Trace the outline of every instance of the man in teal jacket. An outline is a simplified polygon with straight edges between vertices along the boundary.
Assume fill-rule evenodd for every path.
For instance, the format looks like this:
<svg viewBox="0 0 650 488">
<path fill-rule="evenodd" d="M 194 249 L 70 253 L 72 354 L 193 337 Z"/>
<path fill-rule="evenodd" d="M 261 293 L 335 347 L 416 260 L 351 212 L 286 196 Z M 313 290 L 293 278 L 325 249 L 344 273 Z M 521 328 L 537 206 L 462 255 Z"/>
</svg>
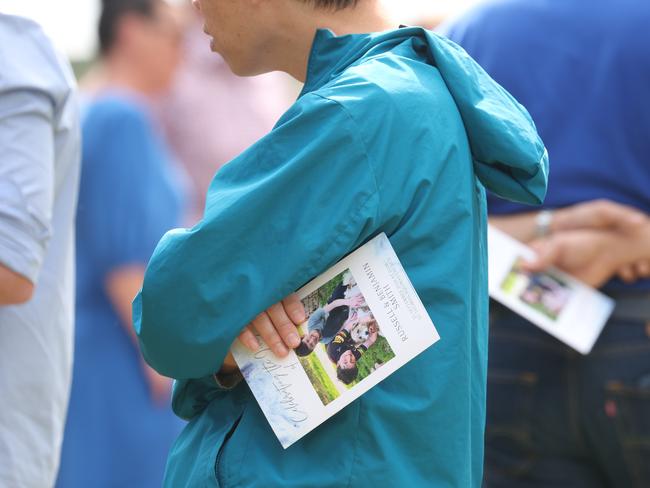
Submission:
<svg viewBox="0 0 650 488">
<path fill-rule="evenodd" d="M 540 203 L 545 193 L 548 168 L 546 151 L 527 112 L 456 45 L 419 27 L 365 34 L 385 28 L 377 0 L 194 0 L 204 14 L 213 49 L 221 53 L 236 74 L 247 75 L 282 69 L 305 83 L 303 92 L 270 133 L 219 171 L 210 187 L 203 219 L 192 229 L 171 231 L 162 238 L 149 264 L 142 289 L 134 303 L 134 322 L 146 360 L 160 373 L 177 378 L 173 403 L 176 413 L 190 421 L 171 452 L 166 474 L 166 486 L 281 487 L 400 486 L 477 487 L 481 484 L 487 351 L 487 285 L 485 188 L 517 202 Z M 283 451 L 245 382 L 228 389 L 214 381 L 234 340 L 253 318 L 381 231 L 387 234 L 441 336 L 440 341 L 289 448 Z"/>
</svg>

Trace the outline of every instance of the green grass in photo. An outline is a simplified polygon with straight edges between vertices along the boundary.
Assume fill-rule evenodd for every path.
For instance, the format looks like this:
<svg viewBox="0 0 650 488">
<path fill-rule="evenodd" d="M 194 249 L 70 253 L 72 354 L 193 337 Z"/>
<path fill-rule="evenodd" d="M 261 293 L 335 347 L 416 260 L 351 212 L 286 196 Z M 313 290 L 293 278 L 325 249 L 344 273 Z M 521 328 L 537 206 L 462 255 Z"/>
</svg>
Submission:
<svg viewBox="0 0 650 488">
<path fill-rule="evenodd" d="M 298 357 L 298 358 L 306 373 L 311 383 L 318 395 L 324 405 L 328 404 L 339 396 L 339 392 L 329 377 L 315 354 L 311 354 L 305 357 Z"/>
<path fill-rule="evenodd" d="M 334 290 L 338 285 L 342 283 L 343 279 L 344 272 L 340 273 L 340 274 L 333 278 L 320 288 L 318 289 L 317 294 L 318 292 L 319 303 L 321 307 L 326 305 L 328 299 L 331 295 Z"/>
<path fill-rule="evenodd" d="M 557 314 L 553 312 L 547 308 L 542 304 L 538 303 L 531 303 L 523 301 L 525 302 L 528 306 L 544 315 L 550 319 L 554 321 L 557 320 L 559 314 Z"/>
<path fill-rule="evenodd" d="M 511 293 L 516 284 L 518 276 L 518 273 L 514 272 L 510 272 L 503 281 L 501 285 L 501 289 L 505 292 L 507 293 Z"/>
</svg>

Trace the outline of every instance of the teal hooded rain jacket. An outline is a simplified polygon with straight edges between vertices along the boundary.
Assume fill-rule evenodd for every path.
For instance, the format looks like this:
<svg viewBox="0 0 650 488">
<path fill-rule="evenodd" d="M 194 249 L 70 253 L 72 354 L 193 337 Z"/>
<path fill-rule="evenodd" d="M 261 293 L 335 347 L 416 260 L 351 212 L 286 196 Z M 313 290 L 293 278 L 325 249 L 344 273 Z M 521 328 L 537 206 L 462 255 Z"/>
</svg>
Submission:
<svg viewBox="0 0 650 488">
<path fill-rule="evenodd" d="M 336 37 L 328 30 L 317 31 L 310 57 L 306 83 L 298 99 L 269 134 L 218 171 L 209 190 L 203 219 L 194 228 L 169 231 L 160 241 L 147 268 L 143 288 L 134 302 L 134 323 L 146 361 L 160 373 L 176 378 L 173 400 L 174 412 L 190 421 L 170 452 L 165 481 L 167 487 L 447 487 L 464 488 L 481 486 L 487 355 L 487 281 L 485 188 L 505 198 L 538 205 L 545 195 L 548 169 L 547 153 L 526 110 L 495 82 L 457 45 L 422 28 L 404 28 L 390 32 Z M 286 450 L 282 449 L 245 382 L 224 390 L 213 379 L 236 336 L 253 318 L 380 232 L 386 233 L 441 336 L 440 341 Z"/>
</svg>

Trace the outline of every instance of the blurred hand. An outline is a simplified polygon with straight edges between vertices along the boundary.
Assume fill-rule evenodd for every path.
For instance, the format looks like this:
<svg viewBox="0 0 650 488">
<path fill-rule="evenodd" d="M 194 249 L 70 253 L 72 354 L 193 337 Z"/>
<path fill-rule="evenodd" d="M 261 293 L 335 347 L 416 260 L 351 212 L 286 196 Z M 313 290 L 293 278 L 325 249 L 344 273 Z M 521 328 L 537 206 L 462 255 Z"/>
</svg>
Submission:
<svg viewBox="0 0 650 488">
<path fill-rule="evenodd" d="M 644 259 L 632 264 L 627 265 L 618 270 L 618 275 L 621 279 L 627 283 L 632 283 L 640 279 L 650 278 L 650 259 Z"/>
<path fill-rule="evenodd" d="M 267 346 L 279 357 L 284 357 L 289 353 L 289 349 L 297 347 L 300 343 L 300 337 L 295 327 L 307 319 L 303 304 L 295 293 L 290 295 L 280 302 L 273 305 L 256 317 L 241 333 L 238 338 L 247 348 L 254 352 L 260 348 L 256 335 L 260 336 Z"/>
<path fill-rule="evenodd" d="M 153 402 L 158 404 L 163 405 L 169 402 L 170 398 L 172 382 L 170 378 L 163 376 L 159 374 L 143 361 L 141 363 L 150 391 L 150 396 Z"/>
<path fill-rule="evenodd" d="M 555 211 L 553 217 L 552 228 L 553 232 L 566 230 L 587 229 L 614 230 L 622 232 L 633 232 L 641 225 L 648 222 L 648 216 L 636 208 L 603 199 L 598 199 L 574 205 Z"/>
<path fill-rule="evenodd" d="M 625 237 L 616 232 L 599 230 L 575 230 L 559 232 L 543 239 L 537 240 L 531 243 L 531 248 L 538 252 L 535 260 L 524 262 L 523 267 L 528 270 L 535 272 L 544 270 L 551 266 L 557 267 L 593 287 L 599 287 L 605 283 L 626 265 L 625 246 Z"/>
</svg>

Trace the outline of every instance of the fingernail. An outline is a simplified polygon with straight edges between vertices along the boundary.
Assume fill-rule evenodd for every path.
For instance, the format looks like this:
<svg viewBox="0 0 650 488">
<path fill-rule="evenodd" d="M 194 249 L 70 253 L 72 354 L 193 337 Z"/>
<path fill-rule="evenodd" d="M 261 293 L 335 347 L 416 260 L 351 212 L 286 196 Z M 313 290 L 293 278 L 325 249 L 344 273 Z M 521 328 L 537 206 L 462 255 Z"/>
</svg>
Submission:
<svg viewBox="0 0 650 488">
<path fill-rule="evenodd" d="M 308 319 L 304 310 L 295 310 L 292 315 L 293 315 L 294 318 L 297 318 L 297 320 L 300 324 L 301 323 Z"/>
<path fill-rule="evenodd" d="M 292 333 L 288 335 L 287 339 L 290 347 L 294 348 L 297 347 L 300 343 L 300 338 L 297 333 Z"/>
</svg>

